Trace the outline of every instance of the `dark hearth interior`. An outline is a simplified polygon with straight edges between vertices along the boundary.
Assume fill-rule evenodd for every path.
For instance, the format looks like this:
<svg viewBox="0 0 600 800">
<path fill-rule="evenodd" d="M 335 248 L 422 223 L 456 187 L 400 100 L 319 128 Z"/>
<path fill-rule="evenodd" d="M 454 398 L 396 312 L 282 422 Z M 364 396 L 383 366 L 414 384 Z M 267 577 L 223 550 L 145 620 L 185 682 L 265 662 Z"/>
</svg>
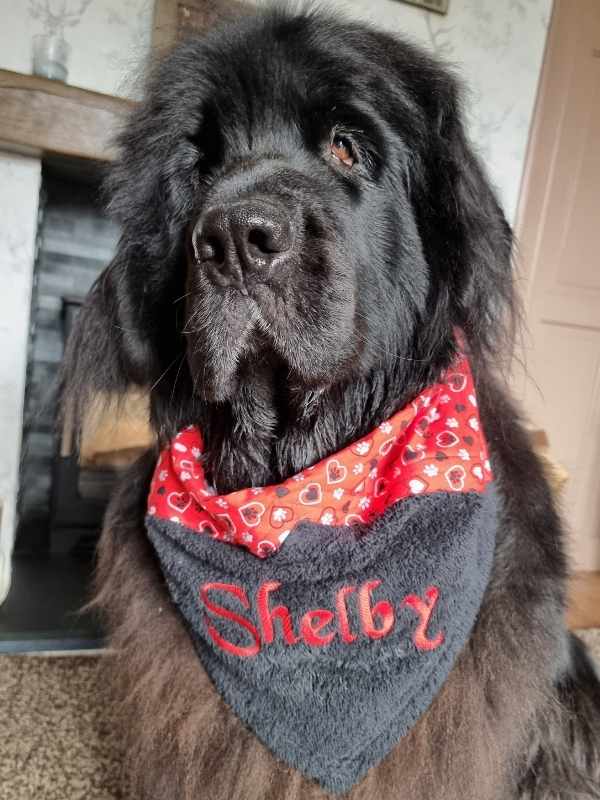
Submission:
<svg viewBox="0 0 600 800">
<path fill-rule="evenodd" d="M 99 191 L 101 175 L 99 169 L 76 167 L 64 161 L 44 165 L 38 222 L 37 248 L 32 299 L 18 508 L 19 522 L 16 538 L 11 593 L 0 609 L 0 650 L 22 649 L 28 640 L 33 650 L 98 646 L 100 630 L 91 616 L 77 613 L 86 600 L 93 563 L 93 553 L 105 505 L 118 470 L 113 464 L 91 462 L 81 466 L 67 425 L 59 431 L 56 414 L 58 372 L 67 336 L 82 300 L 96 277 L 111 259 L 119 232 L 101 210 Z"/>
</svg>

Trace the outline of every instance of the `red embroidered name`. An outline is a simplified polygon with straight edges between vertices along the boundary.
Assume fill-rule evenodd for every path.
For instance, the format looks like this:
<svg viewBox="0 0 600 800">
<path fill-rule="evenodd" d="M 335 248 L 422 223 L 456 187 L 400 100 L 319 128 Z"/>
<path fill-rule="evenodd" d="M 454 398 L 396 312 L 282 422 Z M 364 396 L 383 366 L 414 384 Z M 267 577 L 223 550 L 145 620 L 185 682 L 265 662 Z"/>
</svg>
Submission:
<svg viewBox="0 0 600 800">
<path fill-rule="evenodd" d="M 281 582 L 269 581 L 261 584 L 256 592 L 255 608 L 259 623 L 258 627 L 245 612 L 253 609 L 246 590 L 234 583 L 208 582 L 200 588 L 200 598 L 205 610 L 205 617 L 208 634 L 216 645 L 224 651 L 240 657 L 255 657 L 264 646 L 273 643 L 278 636 L 289 647 L 302 642 L 311 647 L 324 647 L 337 639 L 348 645 L 356 641 L 361 634 L 372 640 L 382 639 L 391 634 L 395 624 L 396 612 L 392 603 L 386 599 L 374 600 L 373 593 L 382 585 L 380 580 L 371 580 L 358 586 L 344 586 L 336 593 L 335 610 L 320 608 L 307 610 L 298 621 L 294 621 L 290 609 L 282 604 L 277 604 L 272 596 L 281 586 Z M 428 652 L 438 648 L 444 643 L 444 635 L 441 631 L 431 638 L 428 633 L 428 627 L 439 597 L 439 588 L 432 586 L 426 589 L 424 599 L 412 593 L 403 598 L 398 607 L 410 609 L 416 616 L 416 626 L 411 636 L 417 650 Z M 238 626 L 248 640 L 246 645 L 235 644 L 222 635 L 212 617 L 228 621 Z M 219 595 L 235 599 L 240 604 L 240 613 L 218 603 Z M 358 611 L 359 629 L 352 630 L 349 606 L 352 601 Z"/>
</svg>

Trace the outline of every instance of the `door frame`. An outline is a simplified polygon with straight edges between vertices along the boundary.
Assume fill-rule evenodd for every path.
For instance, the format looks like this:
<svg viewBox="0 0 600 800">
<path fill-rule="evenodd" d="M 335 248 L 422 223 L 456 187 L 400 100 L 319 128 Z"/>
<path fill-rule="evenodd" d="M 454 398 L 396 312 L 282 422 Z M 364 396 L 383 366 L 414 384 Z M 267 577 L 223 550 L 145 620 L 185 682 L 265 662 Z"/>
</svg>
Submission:
<svg viewBox="0 0 600 800">
<path fill-rule="evenodd" d="M 558 68 L 561 52 L 568 53 L 569 37 L 563 35 L 564 13 L 568 0 L 554 0 L 549 24 L 532 121 L 526 152 L 514 227 L 516 236 L 516 261 L 522 302 L 526 316 L 530 306 L 531 290 L 534 280 L 547 205 L 549 190 L 553 177 L 559 142 L 559 133 L 564 113 L 564 97 L 568 89 L 564 71 Z"/>
<path fill-rule="evenodd" d="M 569 59 L 573 62 L 572 49 L 575 44 L 574 29 L 569 27 L 568 7 L 570 0 L 554 0 L 548 31 L 531 127 L 528 142 L 514 227 L 516 236 L 516 267 L 520 294 L 526 321 L 532 304 L 532 291 L 535 281 L 543 232 L 558 155 L 560 135 L 565 114 L 570 72 L 565 66 Z M 571 577 L 569 592 L 569 622 L 571 627 L 600 626 L 600 607 L 595 599 L 600 595 L 600 572 L 578 572 Z M 515 389 L 519 388 L 515 380 Z"/>
</svg>

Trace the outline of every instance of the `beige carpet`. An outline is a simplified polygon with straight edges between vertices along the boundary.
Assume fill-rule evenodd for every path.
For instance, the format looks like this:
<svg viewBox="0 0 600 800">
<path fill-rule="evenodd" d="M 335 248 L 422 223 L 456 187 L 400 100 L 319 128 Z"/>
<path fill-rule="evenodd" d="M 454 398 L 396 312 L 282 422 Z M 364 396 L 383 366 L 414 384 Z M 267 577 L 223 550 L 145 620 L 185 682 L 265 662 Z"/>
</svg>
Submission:
<svg viewBox="0 0 600 800">
<path fill-rule="evenodd" d="M 120 746 L 110 715 L 105 675 L 96 657 L 6 657 L 0 657 L 0 800 L 115 800 L 119 799 Z M 600 629 L 582 633 L 600 662 Z"/>
<path fill-rule="evenodd" d="M 96 657 L 6 657 L 0 657 L 0 800 L 114 800 L 119 797 L 118 791 L 120 763 L 119 743 L 110 717 L 107 688 L 103 680 L 105 673 Z"/>
</svg>

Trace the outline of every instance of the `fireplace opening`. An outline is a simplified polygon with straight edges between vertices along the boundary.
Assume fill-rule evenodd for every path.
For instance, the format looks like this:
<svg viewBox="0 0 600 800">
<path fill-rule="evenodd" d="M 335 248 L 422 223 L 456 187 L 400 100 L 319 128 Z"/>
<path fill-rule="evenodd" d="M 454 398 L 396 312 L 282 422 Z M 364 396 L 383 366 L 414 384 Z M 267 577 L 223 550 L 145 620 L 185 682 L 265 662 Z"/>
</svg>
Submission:
<svg viewBox="0 0 600 800">
<path fill-rule="evenodd" d="M 81 445 L 77 447 L 68 414 L 62 426 L 57 421 L 58 374 L 67 338 L 88 289 L 113 257 L 119 234 L 117 226 L 104 214 L 100 197 L 101 169 L 78 162 L 52 160 L 43 164 L 25 389 L 17 524 L 10 593 L 0 609 L 0 651 L 95 649 L 102 645 L 102 633 L 93 615 L 79 611 L 89 598 L 95 548 L 108 498 L 120 474 L 151 442 L 148 426 L 147 401 L 143 394 L 132 392 L 116 411 L 109 400 L 101 412 L 92 405 L 83 426 Z"/>
</svg>

